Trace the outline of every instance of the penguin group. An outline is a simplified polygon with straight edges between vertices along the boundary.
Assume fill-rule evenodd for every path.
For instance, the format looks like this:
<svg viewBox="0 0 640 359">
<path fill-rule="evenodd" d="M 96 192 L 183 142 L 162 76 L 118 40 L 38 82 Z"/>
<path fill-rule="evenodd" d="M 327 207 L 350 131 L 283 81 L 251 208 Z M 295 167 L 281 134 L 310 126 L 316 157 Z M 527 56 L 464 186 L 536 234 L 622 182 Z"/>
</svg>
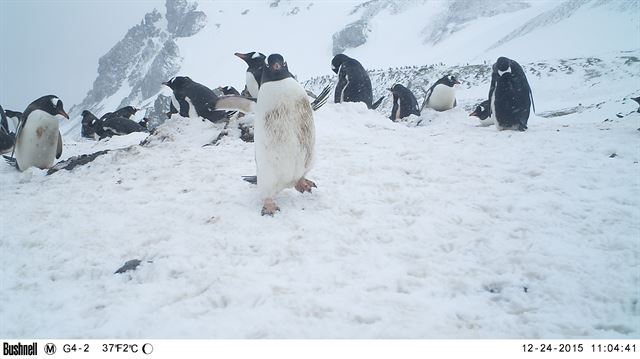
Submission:
<svg viewBox="0 0 640 359">
<path fill-rule="evenodd" d="M 257 175 L 254 179 L 257 184 L 262 204 L 261 214 L 272 216 L 280 210 L 275 200 L 278 193 L 287 188 L 293 188 L 302 193 L 310 192 L 318 185 L 307 177 L 314 163 L 315 145 L 315 113 L 328 99 L 331 86 L 326 86 L 318 96 L 304 89 L 291 72 L 283 56 L 277 53 L 268 56 L 256 51 L 233 54 L 247 64 L 244 89 L 239 91 L 230 86 L 217 87 L 213 90 L 187 76 L 176 76 L 162 83 L 171 90 L 172 94 L 167 116 L 178 115 L 184 118 L 198 118 L 215 123 L 228 123 L 236 112 L 255 114 L 253 126 Z M 54 95 L 48 95 L 35 100 L 21 113 L 1 109 L 0 150 L 4 153 L 13 148 L 16 157 L 8 157 L 20 171 L 34 166 L 42 169 L 51 168 L 55 159 L 60 158 L 62 151 L 62 137 L 59 130 L 59 121 L 69 118 L 60 99 Z M 501 56 L 494 65 L 488 99 L 479 104 L 470 115 L 485 120 L 493 118 L 499 129 L 526 130 L 532 98 L 531 91 L 522 67 L 516 62 Z M 420 106 L 416 97 L 410 89 L 397 82 L 387 89 L 393 98 L 390 120 L 396 122 L 412 115 L 419 116 L 427 108 L 437 111 L 446 111 L 456 107 L 455 85 L 461 84 L 453 74 L 446 74 L 429 87 Z M 363 102 L 369 110 L 377 109 L 386 96 L 374 100 L 372 84 L 368 73 L 359 61 L 344 54 L 336 54 L 331 61 L 331 69 L 337 76 L 333 103 Z M 138 122 L 133 119 L 139 109 L 132 106 L 126 106 L 115 111 L 105 113 L 99 118 L 87 109 L 82 112 L 81 135 L 86 138 L 99 139 L 136 132 L 148 131 L 148 117 Z"/>
<path fill-rule="evenodd" d="M 148 131 L 147 126 L 147 121 L 136 122 L 132 117 L 140 110 L 132 106 L 125 106 L 113 112 L 107 112 L 99 118 L 88 110 L 84 110 L 81 115 L 82 116 L 81 125 L 81 136 L 85 138 L 96 139 L 101 140 L 108 137 L 124 135 L 136 132 L 144 132 Z"/>
</svg>

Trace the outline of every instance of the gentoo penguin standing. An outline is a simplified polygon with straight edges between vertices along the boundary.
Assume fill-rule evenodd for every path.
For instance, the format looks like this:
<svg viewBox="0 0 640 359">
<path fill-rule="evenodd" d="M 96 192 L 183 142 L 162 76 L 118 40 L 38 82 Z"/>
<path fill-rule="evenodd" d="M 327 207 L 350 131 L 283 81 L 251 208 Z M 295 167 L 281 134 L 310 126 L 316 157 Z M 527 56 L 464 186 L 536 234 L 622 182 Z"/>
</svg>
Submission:
<svg viewBox="0 0 640 359">
<path fill-rule="evenodd" d="M 451 109 L 457 105 L 455 94 L 454 85 L 461 83 L 452 75 L 446 75 L 433 84 L 427 91 L 425 99 L 421 107 L 421 111 L 426 107 L 431 108 L 437 111 L 445 111 Z"/>
<path fill-rule="evenodd" d="M 175 110 L 183 117 L 188 117 L 192 118 L 201 117 L 212 122 L 221 122 L 228 119 L 227 114 L 223 111 L 216 111 L 215 108 L 218 97 L 212 90 L 205 86 L 192 80 L 188 77 L 177 76 L 162 84 L 167 86 L 173 90 L 172 104 Z"/>
<path fill-rule="evenodd" d="M 40 98 L 32 102 L 23 113 L 16 137 L 15 153 L 18 169 L 23 171 L 32 166 L 42 169 L 51 167 L 55 158 L 60 158 L 62 151 L 62 139 L 59 129 L 59 120 L 63 118 L 69 118 L 63 107 L 62 101 L 56 96 L 52 95 L 48 95 Z"/>
<path fill-rule="evenodd" d="M 331 64 L 332 71 L 338 75 L 338 83 L 335 90 L 334 99 L 334 103 L 351 102 L 364 102 L 370 110 L 377 108 L 384 98 L 384 97 L 373 103 L 372 85 L 368 74 L 360 62 L 343 54 L 334 55 Z"/>
<path fill-rule="evenodd" d="M 234 55 L 240 58 L 246 62 L 248 66 L 246 73 L 246 88 L 252 98 L 257 98 L 260 85 L 261 85 L 261 79 L 263 71 L 265 67 L 265 60 L 266 56 L 264 54 L 257 52 L 251 52 L 247 53 L 235 53 Z"/>
<path fill-rule="evenodd" d="M 7 152 L 13 148 L 15 142 L 15 138 L 11 134 L 9 130 L 7 117 L 2 107 L 0 105 L 0 153 L 4 153 Z"/>
<path fill-rule="evenodd" d="M 499 57 L 493 66 L 492 79 L 489 94 L 491 113 L 495 120 L 497 130 L 511 129 L 522 131 L 526 130 L 531 107 L 533 100 L 531 90 L 524 72 L 522 68 L 516 61 L 503 57 Z"/>
<path fill-rule="evenodd" d="M 409 116 L 413 114 L 419 116 L 420 112 L 417 101 L 413 93 L 409 89 L 404 86 L 400 84 L 396 84 L 388 90 L 393 93 L 393 107 L 391 112 L 390 119 L 395 122 L 401 119 Z"/>
<path fill-rule="evenodd" d="M 485 100 L 477 105 L 473 112 L 468 115 L 477 117 L 480 121 L 480 126 L 484 127 L 493 124 L 493 120 L 490 117 L 490 100 Z"/>
<path fill-rule="evenodd" d="M 272 215 L 279 209 L 273 198 L 283 189 L 293 187 L 301 193 L 310 192 L 312 188 L 316 187 L 315 183 L 305 178 L 313 163 L 315 140 L 314 113 L 305 90 L 292 76 L 282 56 L 278 54 L 273 54 L 268 57 L 268 62 L 262 76 L 262 82 L 256 104 L 246 97 L 232 96 L 221 97 L 218 103 L 219 109 L 237 109 L 245 113 L 255 112 L 254 136 L 257 173 L 257 182 L 261 198 L 263 202 L 262 215 Z"/>
<path fill-rule="evenodd" d="M 96 130 L 95 129 L 95 123 L 100 120 L 88 110 L 84 110 L 81 115 L 82 115 L 81 128 L 81 136 L 87 138 L 95 139 Z"/>
</svg>

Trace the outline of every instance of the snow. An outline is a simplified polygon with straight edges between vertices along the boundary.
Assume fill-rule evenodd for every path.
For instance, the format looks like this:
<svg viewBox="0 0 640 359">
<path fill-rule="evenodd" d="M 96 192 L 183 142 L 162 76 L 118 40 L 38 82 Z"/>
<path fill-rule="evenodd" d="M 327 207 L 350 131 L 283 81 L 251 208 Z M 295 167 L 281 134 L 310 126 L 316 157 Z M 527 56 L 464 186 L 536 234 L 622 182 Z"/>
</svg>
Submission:
<svg viewBox="0 0 640 359">
<path fill-rule="evenodd" d="M 444 113 L 428 110 L 401 123 L 390 122 L 388 109 L 369 110 L 362 104 L 327 104 L 316 112 L 316 161 L 308 177 L 319 186 L 309 195 L 286 189 L 275 198 L 281 209 L 274 217 L 263 217 L 257 187 L 241 180 L 241 176 L 255 174 L 253 144 L 240 141 L 236 130 L 213 145 L 223 126 L 174 116 L 141 146 L 147 134 L 139 133 L 93 142 L 71 134 L 72 124 L 65 124 L 63 158 L 109 149 L 114 150 L 86 165 L 47 176 L 45 171 L 31 168 L 24 172 L 0 165 L 0 203 L 5 210 L 0 219 L 0 338 L 523 338 L 634 339 L 640 334 L 640 209 L 639 142 L 640 114 L 630 97 L 638 96 L 638 61 L 623 67 L 620 56 L 639 57 L 635 36 L 601 47 L 583 42 L 557 53 L 553 47 L 525 51 L 519 44 L 525 41 L 541 41 L 542 27 L 497 48 L 532 70 L 525 62 L 558 59 L 582 53 L 603 59 L 590 66 L 583 61 L 543 63 L 534 69 L 555 67 L 539 76 L 528 71 L 538 114 L 531 116 L 527 132 L 497 131 L 494 126 L 483 127 L 466 112 L 487 95 L 489 83 L 471 81 L 457 88 L 458 107 Z M 331 28 L 355 19 L 347 10 L 329 14 L 330 4 L 316 3 L 311 10 L 302 5 L 296 19 L 274 24 L 271 33 L 261 27 L 234 33 L 224 25 L 239 19 L 256 22 L 292 9 L 256 4 L 202 2 L 210 24 L 196 36 L 178 40 L 184 61 L 181 73 L 212 87 L 229 83 L 237 87 L 244 82 L 245 64 L 232 55 L 237 51 L 276 52 L 279 34 L 293 23 L 301 25 L 319 17 Z M 330 39 L 319 36 L 328 29 L 310 27 L 310 31 L 293 37 L 291 46 L 305 51 L 282 51 L 292 71 L 302 79 L 330 73 Z M 359 50 L 362 63 L 383 66 L 425 64 L 423 60 L 385 54 L 384 42 L 390 15 L 384 11 L 373 23 L 370 41 Z M 474 41 L 474 23 L 432 48 L 455 48 Z M 511 15 L 522 20 L 552 8 L 547 1 Z M 576 12 L 583 30 L 594 15 L 610 11 L 588 7 Z M 472 62 L 484 44 L 442 62 Z M 132 258 L 143 262 L 135 271 L 118 274 L 114 272 Z M 111 97 L 98 105 L 115 109 L 122 98 Z M 403 21 L 417 21 L 409 7 Z M 575 108 L 564 116 L 541 117 Z M 573 71 L 555 71 L 563 66 L 574 66 Z M 502 38 L 492 35 L 487 47 Z M 618 33 L 630 25 L 622 20 Z M 524 22 L 513 20 L 513 30 Z"/>
</svg>

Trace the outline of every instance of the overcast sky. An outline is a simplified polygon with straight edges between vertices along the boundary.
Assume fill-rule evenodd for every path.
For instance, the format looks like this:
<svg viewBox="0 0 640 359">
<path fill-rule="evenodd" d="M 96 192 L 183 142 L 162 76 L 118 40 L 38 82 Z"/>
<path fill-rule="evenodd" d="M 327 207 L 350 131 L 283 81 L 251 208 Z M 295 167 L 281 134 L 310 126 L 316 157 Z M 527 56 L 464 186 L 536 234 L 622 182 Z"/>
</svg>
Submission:
<svg viewBox="0 0 640 359">
<path fill-rule="evenodd" d="M 6 109 L 23 111 L 29 103 L 43 95 L 54 94 L 62 99 L 67 109 L 83 99 L 97 75 L 98 59 L 103 55 L 121 39 L 129 28 L 140 22 L 144 15 L 155 7 L 164 13 L 164 0 L 0 0 L 0 104 Z"/>
</svg>

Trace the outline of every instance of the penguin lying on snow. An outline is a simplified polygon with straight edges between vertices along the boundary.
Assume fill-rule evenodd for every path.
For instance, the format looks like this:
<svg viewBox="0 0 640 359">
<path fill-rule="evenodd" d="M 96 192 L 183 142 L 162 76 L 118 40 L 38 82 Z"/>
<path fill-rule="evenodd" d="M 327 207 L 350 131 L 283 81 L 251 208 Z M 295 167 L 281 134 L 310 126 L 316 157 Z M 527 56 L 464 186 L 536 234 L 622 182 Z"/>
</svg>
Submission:
<svg viewBox="0 0 640 359">
<path fill-rule="evenodd" d="M 503 57 L 499 57 L 497 61 L 493 66 L 492 79 L 489 93 L 490 107 L 491 113 L 495 120 L 497 130 L 511 129 L 522 131 L 526 130 L 531 107 L 533 103 L 532 93 L 523 69 L 516 61 Z"/>
<path fill-rule="evenodd" d="M 413 93 L 407 88 L 400 84 L 396 84 L 388 90 L 393 93 L 393 107 L 391 112 L 390 119 L 395 122 L 401 119 L 409 116 L 413 114 L 419 116 L 420 112 L 417 101 Z"/>
<path fill-rule="evenodd" d="M 101 120 L 104 120 L 110 117 L 123 117 L 129 119 L 139 111 L 140 110 L 132 106 L 126 106 L 124 107 L 119 109 L 113 112 L 109 112 L 100 117 Z"/>
<path fill-rule="evenodd" d="M 138 123 L 128 118 L 115 116 L 111 113 L 103 116 L 100 120 L 88 110 L 84 110 L 82 113 L 83 118 L 82 123 L 82 133 L 84 137 L 94 138 L 93 134 L 97 135 L 100 139 L 117 135 L 124 135 L 136 132 L 146 132 L 146 128 L 142 126 Z"/>
<path fill-rule="evenodd" d="M 257 98 L 259 89 L 261 82 L 262 74 L 265 67 L 265 61 L 266 57 L 264 54 L 257 52 L 250 52 L 248 53 L 235 53 L 234 55 L 245 61 L 247 63 L 248 67 L 246 71 L 246 85 L 245 87 L 251 97 Z"/>
<path fill-rule="evenodd" d="M 381 97 L 377 102 L 373 103 L 373 96 L 371 82 L 368 74 L 360 62 L 343 54 L 334 55 L 331 64 L 332 71 L 338 75 L 338 83 L 335 90 L 334 99 L 334 103 L 351 102 L 364 102 L 369 109 L 376 109 L 385 97 Z"/>
<path fill-rule="evenodd" d="M 46 95 L 32 102 L 23 113 L 17 132 L 15 148 L 15 159 L 18 170 L 23 171 L 32 166 L 42 169 L 48 168 L 52 166 L 54 159 L 60 158 L 62 151 L 62 137 L 59 131 L 59 120 L 63 118 L 69 118 L 63 107 L 63 103 L 57 96 L 51 95 Z"/>
<path fill-rule="evenodd" d="M 283 189 L 293 187 L 301 193 L 310 192 L 317 185 L 305 178 L 313 163 L 315 140 L 314 113 L 305 90 L 292 76 L 282 56 L 278 54 L 273 54 L 268 57 L 268 63 L 262 75 L 262 83 L 256 105 L 246 98 L 234 96 L 220 98 L 218 104 L 219 108 L 231 108 L 249 112 L 255 107 L 256 117 L 254 131 L 258 185 L 261 198 L 263 202 L 262 215 L 272 215 L 279 209 L 273 198 Z"/>
<path fill-rule="evenodd" d="M 451 109 L 457 105 L 455 94 L 454 86 L 461 83 L 452 75 L 447 75 L 441 78 L 428 89 L 425 98 L 421 107 L 421 112 L 426 107 L 431 108 L 437 111 L 445 111 Z"/>
<path fill-rule="evenodd" d="M 490 116 L 490 100 L 485 100 L 477 105 L 473 112 L 468 115 L 477 117 L 480 121 L 480 126 L 488 126 L 494 123 Z"/>
<path fill-rule="evenodd" d="M 9 128 L 8 121 L 5 113 L 2 107 L 0 105 L 0 153 L 5 153 L 12 149 L 14 145 L 15 141 L 15 137 L 10 133 Z"/>
<path fill-rule="evenodd" d="M 173 93 L 170 113 L 177 113 L 183 117 L 188 117 L 192 118 L 201 117 L 212 122 L 222 122 L 228 120 L 228 114 L 224 111 L 219 111 L 215 110 L 218 97 L 212 90 L 205 86 L 192 80 L 188 77 L 178 76 L 162 84 L 172 89 Z"/>
</svg>

